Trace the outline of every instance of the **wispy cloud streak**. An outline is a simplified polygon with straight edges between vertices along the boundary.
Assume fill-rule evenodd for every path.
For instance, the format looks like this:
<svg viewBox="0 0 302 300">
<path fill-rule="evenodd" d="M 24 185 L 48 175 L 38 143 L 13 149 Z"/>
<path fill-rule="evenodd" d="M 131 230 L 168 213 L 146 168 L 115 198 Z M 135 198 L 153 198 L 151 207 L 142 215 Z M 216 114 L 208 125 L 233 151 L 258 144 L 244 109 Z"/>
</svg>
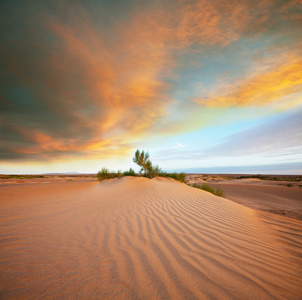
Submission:
<svg viewBox="0 0 302 300">
<path fill-rule="evenodd" d="M 288 115 L 280 120 L 277 120 L 266 125 L 261 126 L 229 136 L 224 142 L 216 146 L 206 150 L 203 154 L 211 157 L 220 156 L 247 156 L 255 154 L 268 155 L 277 155 L 281 157 L 284 155 L 297 155 L 301 154 L 302 146 L 302 112 L 300 111 Z"/>
<path fill-rule="evenodd" d="M 297 50 L 301 35 L 296 28 L 300 22 L 301 2 L 295 1 L 213 1 L 129 1 L 128 5 L 89 0 L 84 4 L 80 1 L 41 1 L 30 6 L 23 2 L 17 7 L 6 2 L 1 4 L 1 40 L 3 45 L 0 49 L 1 65 L 0 130 L 0 160 L 52 160 L 71 157 L 112 157 L 129 153 L 139 142 L 155 135 L 172 135 L 201 126 L 207 126 L 206 121 L 196 121 L 210 111 L 206 107 L 235 107 L 282 103 L 284 109 L 298 105 L 299 98 L 294 96 L 301 94 L 301 72 L 302 54 Z M 221 87 L 217 82 L 218 90 L 211 89 L 193 99 L 189 91 L 184 91 L 180 98 L 176 92 L 189 82 L 206 85 L 206 79 L 193 74 L 207 59 L 207 54 L 222 56 L 245 40 L 249 40 L 252 49 L 246 49 L 246 53 L 255 53 L 259 41 L 266 38 L 270 48 L 278 47 L 286 59 L 282 61 L 275 59 L 271 52 L 266 55 L 270 65 L 267 69 L 252 70 L 250 76 L 240 76 Z M 217 66 L 210 70 L 218 79 L 221 69 Z M 187 68 L 192 74 L 184 76 L 181 71 Z M 188 59 L 194 54 L 191 64 L 187 64 Z"/>
<path fill-rule="evenodd" d="M 237 81 L 226 87 L 222 87 L 220 92 L 216 95 L 211 95 L 206 98 L 194 98 L 194 102 L 211 106 L 239 106 L 262 105 L 268 104 L 274 102 L 283 102 L 284 98 L 294 94 L 296 96 L 292 104 L 294 107 L 301 100 L 297 93 L 301 94 L 302 90 L 302 71 L 301 67 L 302 63 L 302 57 L 298 56 L 288 58 L 285 62 L 275 64 L 268 70 L 254 74 L 246 78 Z"/>
</svg>

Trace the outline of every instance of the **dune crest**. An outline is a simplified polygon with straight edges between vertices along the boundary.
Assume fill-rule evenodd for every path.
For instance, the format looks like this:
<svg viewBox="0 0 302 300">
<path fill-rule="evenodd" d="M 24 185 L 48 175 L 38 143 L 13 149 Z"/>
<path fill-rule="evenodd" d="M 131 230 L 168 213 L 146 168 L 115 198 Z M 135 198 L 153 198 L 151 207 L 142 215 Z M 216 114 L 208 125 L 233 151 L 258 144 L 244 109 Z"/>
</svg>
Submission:
<svg viewBox="0 0 302 300">
<path fill-rule="evenodd" d="M 302 230 L 301 221 L 287 219 L 277 216 L 272 217 L 198 189 L 192 188 L 171 179 L 159 178 L 152 179 L 126 177 L 96 183 L 89 182 L 68 184 L 31 185 L 30 190 L 23 186 L 2 186 L 0 192 L 4 196 L 0 203 L 1 218 L 0 239 L 0 297 L 4 299 L 22 298 L 107 299 L 213 299 L 299 299 L 302 294 L 301 266 Z"/>
</svg>

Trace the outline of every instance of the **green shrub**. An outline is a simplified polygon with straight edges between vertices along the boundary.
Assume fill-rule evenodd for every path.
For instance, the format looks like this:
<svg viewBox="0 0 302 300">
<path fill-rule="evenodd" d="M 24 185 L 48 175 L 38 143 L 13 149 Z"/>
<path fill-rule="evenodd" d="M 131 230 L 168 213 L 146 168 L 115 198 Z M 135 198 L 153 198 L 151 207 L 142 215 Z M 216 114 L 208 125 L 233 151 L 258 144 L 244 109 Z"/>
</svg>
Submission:
<svg viewBox="0 0 302 300">
<path fill-rule="evenodd" d="M 141 167 L 140 172 L 144 172 L 143 176 L 149 178 L 158 177 L 156 176 L 165 177 L 169 177 L 182 182 L 185 182 L 186 174 L 182 172 L 183 173 L 167 173 L 162 170 L 158 165 L 153 165 L 149 158 L 149 153 L 144 151 L 136 150 L 135 154 L 132 160 Z M 102 168 L 102 170 L 97 173 L 97 177 L 99 181 L 106 179 L 118 177 L 119 178 L 123 176 L 137 176 L 132 168 L 122 173 L 120 170 L 116 173 L 115 172 L 111 172 L 106 168 Z"/>
<path fill-rule="evenodd" d="M 176 180 L 178 180 L 178 175 L 175 171 L 174 173 L 167 173 L 167 177 L 172 178 Z"/>
<path fill-rule="evenodd" d="M 204 190 L 213 194 L 220 197 L 225 197 L 223 190 L 219 188 L 216 189 L 216 191 L 211 187 L 207 184 L 203 184 L 201 185 L 194 183 L 193 186 L 194 188 L 198 188 Z"/>
<path fill-rule="evenodd" d="M 152 164 L 150 160 L 149 159 L 149 154 L 147 151 L 145 154 L 144 150 L 140 152 L 138 149 L 137 149 L 133 158 L 133 161 L 141 167 L 140 172 L 144 172 L 145 177 L 149 177 L 152 166 Z"/>
<path fill-rule="evenodd" d="M 160 172 L 158 176 L 161 177 L 168 177 L 168 173 L 167 173 L 164 171 L 161 172 L 161 174 Z"/>
<path fill-rule="evenodd" d="M 102 168 L 102 170 L 98 172 L 97 177 L 99 181 L 101 181 L 105 179 L 115 178 L 117 177 L 119 178 L 123 176 L 121 175 L 123 175 L 121 171 L 116 172 L 118 173 L 112 172 L 111 172 L 106 168 Z"/>
<path fill-rule="evenodd" d="M 147 152 L 137 150 L 133 158 L 133 161 L 141 167 L 140 172 L 144 172 L 144 176 L 150 178 L 156 177 L 157 176 L 161 176 L 162 173 L 164 173 L 158 165 L 154 165 L 153 167 L 152 163 L 149 158 L 149 153 Z"/>
<path fill-rule="evenodd" d="M 102 170 L 98 172 L 97 176 L 99 181 L 110 178 L 109 171 L 107 168 L 102 168 Z"/>
<path fill-rule="evenodd" d="M 215 192 L 215 195 L 221 197 L 225 197 L 223 190 L 219 188 L 217 188 Z"/>
<path fill-rule="evenodd" d="M 202 184 L 201 189 L 209 192 L 213 194 L 214 194 L 214 189 L 212 188 L 207 184 Z"/>
<path fill-rule="evenodd" d="M 178 180 L 181 182 L 185 182 L 186 176 L 187 175 L 183 172 L 181 172 L 178 176 Z"/>
<path fill-rule="evenodd" d="M 158 165 L 152 166 L 151 162 L 150 161 L 150 166 L 148 170 L 148 175 L 150 176 L 147 176 L 151 178 L 159 176 L 164 173 Z"/>
<path fill-rule="evenodd" d="M 185 182 L 186 174 L 182 172 L 183 173 L 179 173 L 173 172 L 175 173 L 168 173 L 167 172 L 166 177 L 172 178 L 181 182 Z"/>
<path fill-rule="evenodd" d="M 131 168 L 130 167 L 129 171 L 126 171 L 122 174 L 125 176 L 136 176 L 135 171 Z"/>
</svg>

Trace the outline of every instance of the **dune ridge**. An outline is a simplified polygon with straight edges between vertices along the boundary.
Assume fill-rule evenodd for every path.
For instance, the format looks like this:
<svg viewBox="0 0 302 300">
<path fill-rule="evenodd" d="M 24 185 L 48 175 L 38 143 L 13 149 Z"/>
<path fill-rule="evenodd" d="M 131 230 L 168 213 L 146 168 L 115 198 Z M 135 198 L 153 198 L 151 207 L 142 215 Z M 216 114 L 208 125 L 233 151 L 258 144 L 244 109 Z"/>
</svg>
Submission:
<svg viewBox="0 0 302 300">
<path fill-rule="evenodd" d="M 26 299 L 76 299 L 208 299 L 300 299 L 302 294 L 302 259 L 301 255 L 302 235 L 301 221 L 257 212 L 247 207 L 165 178 L 152 179 L 124 177 L 99 183 L 84 182 L 41 185 L 1 187 L 0 247 L 0 298 L 5 299 L 21 298 Z"/>
</svg>

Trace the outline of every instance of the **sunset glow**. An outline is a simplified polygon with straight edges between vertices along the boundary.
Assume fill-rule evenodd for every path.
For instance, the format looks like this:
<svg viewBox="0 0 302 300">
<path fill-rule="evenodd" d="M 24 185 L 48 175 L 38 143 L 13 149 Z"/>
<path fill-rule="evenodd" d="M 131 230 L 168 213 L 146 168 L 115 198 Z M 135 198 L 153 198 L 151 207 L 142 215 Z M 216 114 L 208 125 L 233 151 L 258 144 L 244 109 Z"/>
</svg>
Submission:
<svg viewBox="0 0 302 300">
<path fill-rule="evenodd" d="M 169 171 L 232 173 L 265 173 L 302 174 L 302 3 L 298 0 L 274 1 L 224 1 L 184 1 L 102 1 L 0 1 L 1 65 L 0 120 L 0 174 L 68 172 L 94 173 L 105 166 L 113 170 L 135 168 L 132 157 L 136 149 L 147 149 L 154 163 Z"/>
</svg>

